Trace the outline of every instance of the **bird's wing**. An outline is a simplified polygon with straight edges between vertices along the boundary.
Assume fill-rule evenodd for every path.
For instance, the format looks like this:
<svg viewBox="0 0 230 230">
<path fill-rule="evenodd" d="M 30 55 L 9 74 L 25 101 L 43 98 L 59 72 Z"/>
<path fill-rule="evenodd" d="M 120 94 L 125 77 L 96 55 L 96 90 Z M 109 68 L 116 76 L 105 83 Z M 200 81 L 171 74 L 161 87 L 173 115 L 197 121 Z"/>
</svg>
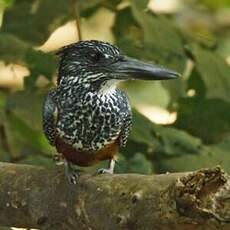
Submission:
<svg viewBox="0 0 230 230">
<path fill-rule="evenodd" d="M 128 139 L 129 134 L 132 126 L 132 113 L 131 108 L 128 97 L 127 96 L 125 92 L 121 91 L 122 98 L 123 102 L 123 106 L 124 105 L 122 109 L 123 111 L 123 124 L 122 129 L 120 135 L 120 146 L 123 147 L 125 146 Z"/>
<path fill-rule="evenodd" d="M 56 129 L 56 125 L 58 117 L 58 109 L 57 105 L 55 101 L 55 91 L 51 91 L 46 97 L 43 106 L 43 129 L 45 134 L 51 145 L 54 145 L 57 133 Z"/>
<path fill-rule="evenodd" d="M 126 145 L 128 138 L 132 125 L 132 114 L 130 113 L 128 114 L 127 115 L 124 120 L 124 124 L 120 135 L 120 146 L 123 147 Z"/>
</svg>

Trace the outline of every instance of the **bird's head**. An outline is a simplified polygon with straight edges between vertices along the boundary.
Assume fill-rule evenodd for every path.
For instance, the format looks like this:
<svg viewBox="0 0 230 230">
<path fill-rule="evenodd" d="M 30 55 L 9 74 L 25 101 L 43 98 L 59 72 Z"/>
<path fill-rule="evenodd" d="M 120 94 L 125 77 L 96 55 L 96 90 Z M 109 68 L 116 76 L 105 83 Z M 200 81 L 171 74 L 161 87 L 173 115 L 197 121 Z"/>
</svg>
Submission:
<svg viewBox="0 0 230 230">
<path fill-rule="evenodd" d="M 112 84 L 119 81 L 132 79 L 147 80 L 159 80 L 174 79 L 180 75 L 176 72 L 153 64 L 146 63 L 124 55 L 118 48 L 106 42 L 92 40 L 90 41 L 83 41 L 63 47 L 58 53 L 61 59 L 60 62 L 59 71 L 58 84 L 64 84 L 68 83 L 75 84 L 86 84 L 98 88 L 110 82 Z"/>
</svg>

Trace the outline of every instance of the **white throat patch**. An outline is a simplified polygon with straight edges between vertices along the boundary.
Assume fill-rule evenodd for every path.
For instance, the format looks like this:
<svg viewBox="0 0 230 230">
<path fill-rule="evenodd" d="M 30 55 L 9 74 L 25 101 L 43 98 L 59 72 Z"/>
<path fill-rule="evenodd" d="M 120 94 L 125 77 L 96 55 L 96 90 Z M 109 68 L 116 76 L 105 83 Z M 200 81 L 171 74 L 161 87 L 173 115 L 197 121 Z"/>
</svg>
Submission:
<svg viewBox="0 0 230 230">
<path fill-rule="evenodd" d="M 99 93 L 104 95 L 106 94 L 110 94 L 114 92 L 118 83 L 121 81 L 119 80 L 113 79 L 108 81 L 104 84 L 103 85 L 99 91 Z"/>
</svg>

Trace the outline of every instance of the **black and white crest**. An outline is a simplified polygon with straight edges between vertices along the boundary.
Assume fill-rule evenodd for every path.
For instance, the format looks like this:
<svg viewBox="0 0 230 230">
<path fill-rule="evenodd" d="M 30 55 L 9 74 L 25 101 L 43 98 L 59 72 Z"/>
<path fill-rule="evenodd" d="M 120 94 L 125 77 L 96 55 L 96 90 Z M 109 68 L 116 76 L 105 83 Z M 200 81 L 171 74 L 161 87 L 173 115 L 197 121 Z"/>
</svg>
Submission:
<svg viewBox="0 0 230 230">
<path fill-rule="evenodd" d="M 108 43 L 94 40 L 90 41 L 83 41 L 66 46 L 59 50 L 57 53 L 61 58 L 59 68 L 58 85 L 60 81 L 62 76 L 62 75 L 71 74 L 77 73 L 82 74 L 82 77 L 90 77 L 90 75 L 98 76 L 98 79 L 101 79 L 103 73 L 108 73 L 107 67 L 121 57 L 122 53 L 118 48 Z M 83 73 L 87 70 L 87 76 Z"/>
</svg>

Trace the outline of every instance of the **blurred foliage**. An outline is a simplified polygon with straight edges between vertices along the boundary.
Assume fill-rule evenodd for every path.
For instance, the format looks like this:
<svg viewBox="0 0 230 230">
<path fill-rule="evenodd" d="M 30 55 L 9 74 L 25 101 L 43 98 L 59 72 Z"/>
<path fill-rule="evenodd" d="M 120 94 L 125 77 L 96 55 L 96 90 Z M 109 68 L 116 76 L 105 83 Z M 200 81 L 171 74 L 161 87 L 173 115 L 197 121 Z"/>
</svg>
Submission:
<svg viewBox="0 0 230 230">
<path fill-rule="evenodd" d="M 225 59 L 230 53 L 230 43 L 229 39 L 230 31 L 230 25 L 219 23 L 217 19 L 218 11 L 224 9 L 229 10 L 229 0 L 217 1 L 213 0 L 189 1 L 185 8 L 175 13 L 163 14 L 157 13 L 147 8 L 148 1 L 132 0 L 122 6 L 120 0 L 57 0 L 4 0 L 4 12 L 0 35 L 0 59 L 8 63 L 17 63 L 26 66 L 30 72 L 30 76 L 26 78 L 24 91 L 12 93 L 6 90 L 0 90 L 0 160 L 5 161 L 43 165 L 49 167 L 53 166 L 52 157 L 55 149 L 49 145 L 43 134 L 41 127 L 41 109 L 44 96 L 53 84 L 52 80 L 56 73 L 57 61 L 55 55 L 39 51 L 35 48 L 43 44 L 54 30 L 76 17 L 74 9 L 79 10 L 81 18 L 90 18 L 102 7 L 109 9 L 115 16 L 114 24 L 112 30 L 116 44 L 127 54 L 137 58 L 154 62 L 174 69 L 184 75 L 180 79 L 173 81 L 150 83 L 137 83 L 133 82 L 125 83 L 122 87 L 129 91 L 134 107 L 142 102 L 151 105 L 157 105 L 178 113 L 176 123 L 166 126 L 154 124 L 136 110 L 134 108 L 134 117 L 133 128 L 126 148 L 121 150 L 120 160 L 117 166 L 117 172 L 161 173 L 169 171 L 187 171 L 219 164 L 230 173 L 230 68 Z M 41 74 L 51 83 L 45 88 L 38 87 L 36 83 Z M 184 15 L 188 12 L 195 16 L 187 24 Z M 201 22 L 197 28 L 196 15 L 202 15 Z M 188 63 L 192 63 L 192 67 L 188 67 Z M 195 92 L 190 95 L 190 91 Z"/>
<path fill-rule="evenodd" d="M 220 1 L 212 0 L 201 0 L 200 2 L 204 4 L 206 6 L 212 10 L 218 10 L 218 9 L 226 7 L 226 6 L 230 7 L 230 4 L 229 0 L 218 0 Z"/>
</svg>

